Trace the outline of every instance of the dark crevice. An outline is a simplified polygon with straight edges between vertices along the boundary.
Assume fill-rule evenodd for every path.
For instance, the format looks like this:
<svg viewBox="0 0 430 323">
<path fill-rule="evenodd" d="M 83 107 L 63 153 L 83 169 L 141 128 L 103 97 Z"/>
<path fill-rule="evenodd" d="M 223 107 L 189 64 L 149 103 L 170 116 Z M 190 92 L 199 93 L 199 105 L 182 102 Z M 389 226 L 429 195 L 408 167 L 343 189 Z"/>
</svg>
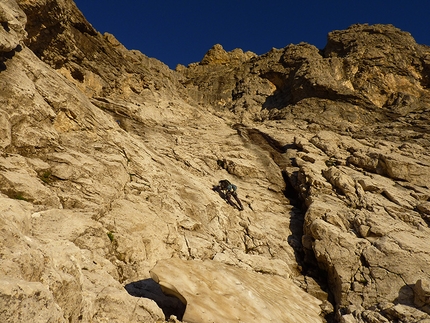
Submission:
<svg viewBox="0 0 430 323">
<path fill-rule="evenodd" d="M 312 249 L 305 249 L 302 243 L 302 239 L 304 236 L 304 218 L 306 211 L 306 207 L 304 202 L 294 187 L 298 186 L 293 183 L 297 181 L 297 172 L 294 172 L 288 176 L 287 172 L 283 171 L 282 174 L 286 185 L 285 188 L 284 194 L 289 200 L 294 207 L 291 212 L 290 225 L 290 230 L 292 234 L 288 237 L 288 243 L 294 250 L 296 262 L 301 267 L 301 274 L 305 277 L 312 277 L 322 290 L 328 294 L 328 301 L 335 306 L 335 301 L 333 293 L 330 290 L 328 283 L 328 273 L 318 266 L 318 262 Z M 334 313 L 327 313 L 325 317 L 326 322 L 335 322 Z"/>
<path fill-rule="evenodd" d="M 294 161 L 289 158 L 286 153 L 290 149 L 297 149 L 296 145 L 292 144 L 282 144 L 271 136 L 257 129 L 251 129 L 239 124 L 232 127 L 237 130 L 240 136 L 247 139 L 262 150 L 269 153 L 271 159 L 276 163 L 279 168 L 285 184 L 283 192 L 284 195 L 294 207 L 291 211 L 290 216 L 290 227 L 291 234 L 288 238 L 288 243 L 294 250 L 296 261 L 304 277 L 312 277 L 322 290 L 328 294 L 328 300 L 334 307 L 335 303 L 333 294 L 330 290 L 328 282 L 328 273 L 318 266 L 318 262 L 312 249 L 305 249 L 301 241 L 304 237 L 304 219 L 307 209 L 305 203 L 298 190 L 299 186 L 298 171 L 289 173 L 286 169 L 294 165 Z M 334 313 L 329 313 L 325 316 L 326 322 L 334 322 Z"/>
<path fill-rule="evenodd" d="M 303 202 L 300 198 L 299 194 L 297 192 L 294 188 L 295 185 L 292 184 L 293 176 L 296 183 L 297 179 L 297 175 L 298 176 L 297 172 L 293 173 L 292 173 L 289 178 L 287 171 L 282 171 L 282 175 L 285 182 L 285 185 L 284 196 L 291 202 L 289 203 L 299 209 L 304 210 L 305 207 Z"/>
<path fill-rule="evenodd" d="M 84 79 L 84 74 L 78 69 L 74 69 L 71 71 L 71 75 L 73 78 L 81 83 L 83 83 Z"/>
<path fill-rule="evenodd" d="M 7 68 L 7 67 L 5 63 L 8 60 L 12 59 L 15 55 L 18 52 L 22 51 L 22 47 L 21 45 L 17 45 L 14 49 L 8 52 L 0 52 L 0 72 L 6 70 Z"/>
<path fill-rule="evenodd" d="M 167 295 L 164 294 L 159 284 L 151 278 L 142 280 L 130 283 L 124 286 L 126 290 L 131 296 L 138 297 L 147 298 L 155 301 L 158 306 L 163 312 L 165 316 L 166 321 L 168 321 L 171 315 L 175 315 L 178 320 L 182 320 L 183 316 L 185 312 L 186 306 L 181 300 L 176 297 Z"/>
<path fill-rule="evenodd" d="M 8 23 L 9 22 L 0 22 L 0 24 L 6 32 L 9 32 L 10 30 Z"/>
</svg>

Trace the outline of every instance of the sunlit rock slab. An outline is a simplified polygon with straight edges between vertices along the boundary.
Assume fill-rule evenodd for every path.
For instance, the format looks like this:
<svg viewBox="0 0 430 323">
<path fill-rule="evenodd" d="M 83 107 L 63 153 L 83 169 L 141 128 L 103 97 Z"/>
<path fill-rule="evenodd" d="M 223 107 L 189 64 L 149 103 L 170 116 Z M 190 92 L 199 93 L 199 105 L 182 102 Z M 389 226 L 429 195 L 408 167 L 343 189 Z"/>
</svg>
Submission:
<svg viewBox="0 0 430 323">
<path fill-rule="evenodd" d="M 266 322 L 323 322 L 319 305 L 321 301 L 306 293 L 289 280 L 278 276 L 265 275 L 226 265 L 213 261 L 181 260 L 178 257 L 159 261 L 151 271 L 151 277 L 161 285 L 165 293 L 173 294 L 186 302 L 186 310 L 182 320 L 191 323 L 209 323 L 244 322 L 248 323 L 257 322 L 261 323 Z"/>
</svg>

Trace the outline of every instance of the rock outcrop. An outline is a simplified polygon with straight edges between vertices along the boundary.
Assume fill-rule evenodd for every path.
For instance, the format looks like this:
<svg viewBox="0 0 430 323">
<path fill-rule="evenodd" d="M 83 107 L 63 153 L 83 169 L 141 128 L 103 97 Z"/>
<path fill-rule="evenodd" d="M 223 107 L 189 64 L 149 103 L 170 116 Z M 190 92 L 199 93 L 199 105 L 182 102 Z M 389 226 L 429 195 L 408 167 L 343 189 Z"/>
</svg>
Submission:
<svg viewBox="0 0 430 323">
<path fill-rule="evenodd" d="M 164 64 L 137 51 L 128 51 L 111 34 L 99 35 L 70 0 L 4 0 L 0 5 L 0 320 L 10 322 L 236 322 L 240 320 L 248 322 L 430 322 L 430 226 L 430 47 L 416 44 L 411 35 L 389 25 L 355 25 L 345 30 L 331 32 L 324 50 L 305 43 L 284 47 L 260 56 L 238 49 L 228 53 L 217 44 L 199 62 L 171 70 Z M 244 212 L 232 208 L 212 187 L 225 177 L 237 185 Z M 155 281 L 159 281 L 164 291 L 178 297 L 163 295 Z"/>
<path fill-rule="evenodd" d="M 166 294 L 170 294 L 179 297 L 186 305 L 186 310 L 182 319 L 187 322 L 228 322 L 232 321 L 251 322 L 261 321 L 266 322 L 276 321 L 283 322 L 321 322 L 319 315 L 321 301 L 309 295 L 288 279 L 284 279 L 276 275 L 268 276 L 212 261 L 182 260 L 172 258 L 168 260 L 160 261 L 151 271 L 151 275 L 155 281 L 159 283 Z M 297 311 L 298 308 L 306 308 L 308 311 Z M 199 295 L 205 295 L 204 299 Z"/>
</svg>

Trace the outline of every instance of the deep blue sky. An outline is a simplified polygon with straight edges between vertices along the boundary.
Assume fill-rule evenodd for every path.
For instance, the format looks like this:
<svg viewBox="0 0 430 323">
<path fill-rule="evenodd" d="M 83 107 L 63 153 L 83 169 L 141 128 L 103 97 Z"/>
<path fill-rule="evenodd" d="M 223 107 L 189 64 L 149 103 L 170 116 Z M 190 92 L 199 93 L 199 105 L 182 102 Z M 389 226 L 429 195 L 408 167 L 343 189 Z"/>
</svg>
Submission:
<svg viewBox="0 0 430 323">
<path fill-rule="evenodd" d="M 199 62 L 207 51 L 215 44 L 220 43 L 227 52 L 237 47 L 260 55 L 269 51 L 272 47 L 282 48 L 292 43 L 307 42 L 324 49 L 328 32 L 346 28 L 355 23 L 384 24 L 392 24 L 404 31 L 410 32 L 418 43 L 430 45 L 430 0 L 424 0 L 341 0 L 266 0 L 121 0 L 74 0 L 78 7 L 95 29 L 102 33 L 107 32 L 112 33 L 126 48 L 139 50 L 147 56 L 157 58 L 174 69 L 178 63 L 185 65 L 194 62 Z"/>
</svg>

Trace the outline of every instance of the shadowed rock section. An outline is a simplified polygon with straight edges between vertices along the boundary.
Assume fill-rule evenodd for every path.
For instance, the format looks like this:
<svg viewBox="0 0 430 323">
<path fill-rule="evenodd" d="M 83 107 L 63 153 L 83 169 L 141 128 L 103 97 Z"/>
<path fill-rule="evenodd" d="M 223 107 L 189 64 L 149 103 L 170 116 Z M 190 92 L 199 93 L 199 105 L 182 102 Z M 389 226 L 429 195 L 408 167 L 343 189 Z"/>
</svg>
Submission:
<svg viewBox="0 0 430 323">
<path fill-rule="evenodd" d="M 125 288 L 130 295 L 137 297 L 141 297 L 153 300 L 162 309 L 167 321 L 171 315 L 174 315 L 177 319 L 182 320 L 186 308 L 186 304 L 180 299 L 176 297 L 166 295 L 158 283 L 152 279 L 148 279 L 150 278 L 144 280 L 133 282 L 125 285 Z"/>
</svg>

